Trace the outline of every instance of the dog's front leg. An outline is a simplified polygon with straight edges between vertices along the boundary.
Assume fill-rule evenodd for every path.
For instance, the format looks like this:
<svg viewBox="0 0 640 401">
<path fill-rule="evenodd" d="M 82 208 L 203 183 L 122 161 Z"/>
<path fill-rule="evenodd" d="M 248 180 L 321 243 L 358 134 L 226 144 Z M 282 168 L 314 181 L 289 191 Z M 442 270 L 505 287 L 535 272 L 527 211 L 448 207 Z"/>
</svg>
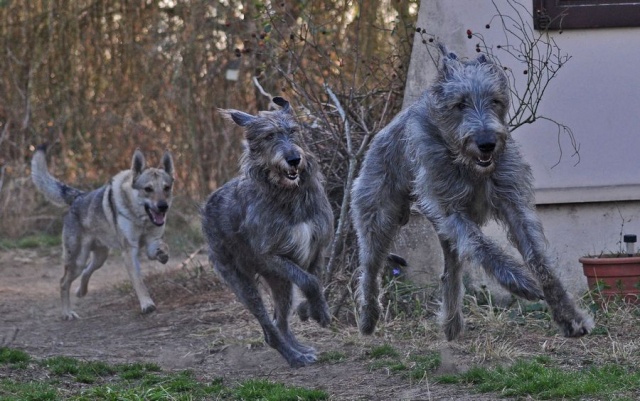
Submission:
<svg viewBox="0 0 640 401">
<path fill-rule="evenodd" d="M 266 257 L 263 268 L 267 274 L 283 279 L 289 280 L 299 287 L 309 302 L 309 310 L 311 317 L 319 323 L 323 327 L 327 327 L 331 320 L 328 304 L 325 299 L 323 290 L 317 278 L 302 269 L 290 260 L 284 257 L 276 255 L 271 255 Z"/>
<path fill-rule="evenodd" d="M 147 255 L 150 260 L 158 260 L 160 263 L 165 264 L 169 261 L 169 247 L 162 239 L 158 239 L 153 241 L 148 244 L 146 249 Z"/>
<path fill-rule="evenodd" d="M 126 265 L 129 276 L 141 306 L 141 311 L 144 315 L 155 311 L 156 307 L 150 296 L 141 276 L 141 268 L 139 258 L 139 248 L 135 247 L 130 247 L 127 251 L 127 261 Z"/>
<path fill-rule="evenodd" d="M 542 294 L 536 282 L 528 273 L 522 264 L 502 251 L 497 245 L 484 236 L 479 226 L 463 213 L 454 213 L 447 215 L 435 213 L 435 208 L 426 208 L 422 211 L 430 219 L 438 234 L 445 255 L 445 268 L 442 279 L 443 301 L 443 308 L 441 315 L 444 330 L 448 340 L 452 340 L 456 338 L 462 333 L 463 323 L 461 311 L 461 296 L 462 292 L 461 271 L 461 263 L 465 260 L 470 260 L 473 264 L 482 266 L 488 273 L 495 277 L 500 284 L 511 292 L 528 299 L 536 300 L 541 298 Z"/>
<path fill-rule="evenodd" d="M 579 310 L 551 268 L 552 264 L 547 253 L 547 245 L 540 219 L 534 209 L 528 206 L 505 202 L 500 208 L 501 218 L 508 226 L 511 240 L 521 253 L 528 267 L 534 274 L 542 287 L 545 299 L 552 311 L 553 319 L 563 331 L 564 335 L 568 337 L 579 337 L 589 333 L 594 326 L 593 320 L 586 312 Z"/>
<path fill-rule="evenodd" d="M 441 239 L 449 241 L 461 260 L 470 260 L 473 264 L 482 266 L 488 274 L 493 275 L 501 285 L 515 295 L 531 300 L 538 300 L 544 297 L 536 281 L 519 261 L 504 252 L 501 247 L 484 235 L 479 226 L 463 213 L 453 213 L 440 220 L 440 224 L 436 224 L 436 229 Z"/>
</svg>

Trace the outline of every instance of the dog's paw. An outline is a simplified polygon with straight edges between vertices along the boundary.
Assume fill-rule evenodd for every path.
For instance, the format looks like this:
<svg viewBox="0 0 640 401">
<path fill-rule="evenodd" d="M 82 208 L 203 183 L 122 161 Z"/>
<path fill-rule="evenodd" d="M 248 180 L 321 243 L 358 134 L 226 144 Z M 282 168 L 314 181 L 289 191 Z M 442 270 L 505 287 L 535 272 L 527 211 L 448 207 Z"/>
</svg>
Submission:
<svg viewBox="0 0 640 401">
<path fill-rule="evenodd" d="M 299 352 L 304 355 L 310 355 L 315 357 L 316 353 L 316 352 L 315 348 L 298 343 L 293 346 L 298 352 Z"/>
<path fill-rule="evenodd" d="M 83 297 L 87 294 L 88 290 L 87 286 L 83 286 L 81 285 L 76 291 L 76 295 L 78 298 L 82 298 Z"/>
<path fill-rule="evenodd" d="M 452 317 L 442 319 L 443 323 L 443 330 L 445 334 L 447 341 L 453 341 L 459 338 L 463 335 L 464 331 L 464 320 L 461 313 L 455 313 Z"/>
<path fill-rule="evenodd" d="M 310 306 L 308 302 L 304 301 L 297 307 L 296 311 L 301 321 L 306 321 L 309 319 L 310 315 Z"/>
<path fill-rule="evenodd" d="M 159 248 L 156 254 L 156 258 L 160 263 L 165 264 L 168 262 L 169 258 L 169 254 L 163 250 Z"/>
<path fill-rule="evenodd" d="M 79 315 L 73 311 L 69 310 L 71 311 L 63 311 L 62 316 L 62 320 L 66 321 L 77 320 L 75 319 L 80 319 Z"/>
<path fill-rule="evenodd" d="M 565 337 L 580 337 L 589 334 L 594 327 L 593 319 L 590 316 L 586 315 L 560 324 L 562 330 Z"/>
<path fill-rule="evenodd" d="M 372 302 L 365 305 L 360 309 L 358 326 L 361 334 L 366 335 L 371 335 L 375 330 L 376 325 L 380 315 L 380 308 L 378 302 Z"/>
<path fill-rule="evenodd" d="M 311 318 L 319 323 L 323 327 L 327 327 L 331 321 L 331 317 L 327 303 L 323 301 L 317 305 L 313 308 L 309 308 L 310 312 Z"/>
<path fill-rule="evenodd" d="M 156 309 L 156 305 L 152 302 L 141 307 L 141 313 L 144 315 L 149 314 L 155 311 Z"/>
<path fill-rule="evenodd" d="M 317 358 L 314 351 L 314 353 L 307 353 L 303 354 L 298 352 L 294 357 L 288 358 L 287 361 L 292 368 L 298 368 L 306 366 L 311 364 L 317 361 Z"/>
</svg>

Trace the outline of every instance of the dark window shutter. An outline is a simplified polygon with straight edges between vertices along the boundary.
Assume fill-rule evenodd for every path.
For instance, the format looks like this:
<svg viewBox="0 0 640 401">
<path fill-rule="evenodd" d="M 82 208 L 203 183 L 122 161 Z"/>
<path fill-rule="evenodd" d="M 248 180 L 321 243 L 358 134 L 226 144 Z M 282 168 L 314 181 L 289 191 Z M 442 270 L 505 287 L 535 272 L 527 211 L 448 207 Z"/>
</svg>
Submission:
<svg viewBox="0 0 640 401">
<path fill-rule="evenodd" d="M 539 30 L 550 29 L 550 30 L 596 28 L 627 27 L 640 27 L 640 0 L 633 1 L 629 0 L 533 0 L 533 7 L 534 27 Z"/>
</svg>

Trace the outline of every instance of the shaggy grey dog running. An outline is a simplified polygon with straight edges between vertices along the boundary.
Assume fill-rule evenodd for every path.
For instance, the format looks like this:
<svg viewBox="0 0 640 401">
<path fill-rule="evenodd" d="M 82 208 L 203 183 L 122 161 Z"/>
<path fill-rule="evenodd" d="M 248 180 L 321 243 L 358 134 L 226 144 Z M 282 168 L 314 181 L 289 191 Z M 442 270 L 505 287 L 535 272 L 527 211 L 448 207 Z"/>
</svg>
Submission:
<svg viewBox="0 0 640 401">
<path fill-rule="evenodd" d="M 236 110 L 221 111 L 237 124 L 245 128 L 246 146 L 241 162 L 241 175 L 227 183 L 209 196 L 203 212 L 203 230 L 209 246 L 209 257 L 215 269 L 229 285 L 239 299 L 258 320 L 263 330 L 266 343 L 277 350 L 293 368 L 303 366 L 316 361 L 315 350 L 298 342 L 289 327 L 288 319 L 292 303 L 293 283 L 297 286 L 308 299 L 297 308 L 302 319 L 310 316 L 324 327 L 328 325 L 331 319 L 321 286 L 315 275 L 323 266 L 325 254 L 333 234 L 333 217 L 331 208 L 322 183 L 323 178 L 316 161 L 306 148 L 298 125 L 288 102 L 276 96 L 272 101 L 283 108 L 277 111 L 264 111 L 255 116 Z M 274 308 L 274 322 L 270 318 L 257 287 L 258 276 L 270 287 Z"/>
<path fill-rule="evenodd" d="M 372 334 L 380 314 L 378 281 L 381 267 L 397 230 L 409 220 L 411 202 L 415 201 L 419 209 L 434 225 L 444 252 L 444 272 L 442 276 L 442 304 L 441 319 L 447 339 L 452 341 L 461 334 L 464 326 L 461 308 L 463 294 L 462 277 L 463 262 L 481 266 L 511 293 L 529 300 L 545 299 L 551 309 L 554 321 L 558 324 L 565 336 L 575 337 L 585 335 L 594 327 L 591 317 L 578 309 L 553 272 L 541 223 L 535 211 L 533 177 L 507 127 L 506 118 L 509 107 L 509 83 L 504 71 L 481 54 L 477 59 L 463 61 L 440 45 L 442 52 L 438 78 L 415 104 L 398 114 L 391 123 L 376 135 L 366 156 L 352 192 L 352 215 L 358 238 L 360 264 L 359 301 L 359 329 L 364 334 Z M 510 240 L 523 256 L 524 264 L 508 255 L 482 233 L 480 228 L 490 217 L 499 220 L 508 231 Z"/>
</svg>

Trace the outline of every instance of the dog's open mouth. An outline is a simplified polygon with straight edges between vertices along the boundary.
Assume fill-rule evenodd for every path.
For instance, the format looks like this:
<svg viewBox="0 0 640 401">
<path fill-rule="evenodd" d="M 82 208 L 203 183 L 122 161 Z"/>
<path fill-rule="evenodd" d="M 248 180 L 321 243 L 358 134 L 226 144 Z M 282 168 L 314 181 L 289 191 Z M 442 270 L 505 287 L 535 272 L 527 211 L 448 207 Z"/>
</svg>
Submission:
<svg viewBox="0 0 640 401">
<path fill-rule="evenodd" d="M 297 180 L 299 176 L 298 171 L 298 169 L 291 169 L 285 172 L 285 177 L 290 180 L 293 181 Z"/>
<path fill-rule="evenodd" d="M 488 153 L 490 154 L 483 154 L 477 158 L 476 162 L 478 166 L 483 167 L 483 168 L 488 167 L 493 163 L 493 159 L 492 154 Z"/>
<path fill-rule="evenodd" d="M 152 223 L 157 226 L 161 226 L 164 225 L 165 221 L 166 212 L 156 211 L 152 208 L 147 205 L 145 205 L 145 210 L 147 213 Z"/>
</svg>

